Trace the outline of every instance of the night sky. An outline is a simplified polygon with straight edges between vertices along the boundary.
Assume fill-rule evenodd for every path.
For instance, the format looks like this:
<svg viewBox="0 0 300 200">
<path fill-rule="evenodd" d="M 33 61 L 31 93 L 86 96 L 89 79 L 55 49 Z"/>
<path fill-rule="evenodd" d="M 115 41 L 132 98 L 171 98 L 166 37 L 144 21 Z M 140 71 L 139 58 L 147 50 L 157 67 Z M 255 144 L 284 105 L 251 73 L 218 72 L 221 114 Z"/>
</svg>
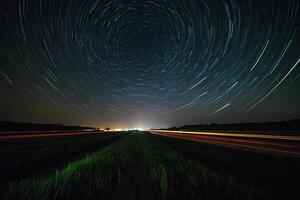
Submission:
<svg viewBox="0 0 300 200">
<path fill-rule="evenodd" d="M 131 127 L 151 128 L 176 126 L 190 124 L 282 120 L 300 117 L 300 23 L 300 0 L 294 0 L 171 0 L 49 0 L 0 0 L 0 120 L 91 125 L 116 128 Z"/>
</svg>

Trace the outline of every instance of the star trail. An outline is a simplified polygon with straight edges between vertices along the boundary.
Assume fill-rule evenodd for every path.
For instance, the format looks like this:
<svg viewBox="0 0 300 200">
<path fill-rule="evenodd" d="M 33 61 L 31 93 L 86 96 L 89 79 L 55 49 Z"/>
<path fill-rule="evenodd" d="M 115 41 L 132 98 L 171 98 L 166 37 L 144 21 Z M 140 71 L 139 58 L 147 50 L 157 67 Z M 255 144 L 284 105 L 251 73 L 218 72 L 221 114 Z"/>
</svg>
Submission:
<svg viewBox="0 0 300 200">
<path fill-rule="evenodd" d="M 0 94 L 1 98 L 0 111 L 0 120 L 90 124 L 88 125 L 119 127 L 166 127 L 191 123 L 227 122 L 273 120 L 300 117 L 299 103 L 300 99 L 300 63 L 299 11 L 300 0 L 275 0 L 271 1 L 241 0 L 122 0 L 42 0 L 35 1 L 25 0 L 2 0 L 0 4 L 1 24 L 0 35 Z"/>
</svg>

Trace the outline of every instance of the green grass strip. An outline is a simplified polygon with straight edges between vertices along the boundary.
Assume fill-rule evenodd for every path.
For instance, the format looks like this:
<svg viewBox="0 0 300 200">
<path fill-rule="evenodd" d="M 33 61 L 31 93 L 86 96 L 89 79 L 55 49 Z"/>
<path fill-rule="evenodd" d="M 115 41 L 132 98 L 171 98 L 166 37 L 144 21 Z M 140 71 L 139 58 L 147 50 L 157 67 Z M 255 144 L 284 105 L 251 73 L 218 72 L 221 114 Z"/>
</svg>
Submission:
<svg viewBox="0 0 300 200">
<path fill-rule="evenodd" d="M 182 156 L 166 145 L 160 142 L 152 136 L 148 135 L 140 135 L 139 140 L 142 150 L 142 154 L 147 166 L 148 166 L 151 178 L 159 188 L 164 199 L 205 199 L 209 200 L 214 199 L 260 199 L 261 195 L 258 190 L 243 185 L 237 182 L 234 178 L 209 169 L 200 164 L 200 163 L 189 160 Z"/>
<path fill-rule="evenodd" d="M 115 143 L 93 154 L 89 155 L 82 159 L 69 164 L 64 170 L 58 171 L 54 174 L 49 176 L 48 178 L 36 179 L 29 179 L 10 183 L 8 190 L 4 194 L 3 199 L 12 200 L 23 199 L 28 200 L 73 199 L 73 200 L 86 199 L 109 199 L 109 195 L 113 190 L 113 185 L 118 184 L 124 171 L 133 163 L 133 148 L 135 140 L 133 135 L 129 135 L 122 138 Z"/>
</svg>

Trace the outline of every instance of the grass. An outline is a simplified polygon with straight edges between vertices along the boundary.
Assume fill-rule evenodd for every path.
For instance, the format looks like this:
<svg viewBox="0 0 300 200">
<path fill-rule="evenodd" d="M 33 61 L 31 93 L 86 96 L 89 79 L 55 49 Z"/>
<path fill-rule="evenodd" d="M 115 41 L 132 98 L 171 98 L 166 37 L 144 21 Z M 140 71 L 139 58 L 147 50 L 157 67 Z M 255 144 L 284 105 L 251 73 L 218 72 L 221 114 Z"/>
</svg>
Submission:
<svg viewBox="0 0 300 200">
<path fill-rule="evenodd" d="M 265 199 L 299 199 L 300 193 L 296 184 L 300 178 L 300 160 L 296 158 L 284 157 L 259 153 L 248 151 L 226 148 L 226 147 L 188 141 L 177 139 L 169 138 L 162 136 L 153 135 L 153 137 L 166 144 L 182 156 L 199 163 L 204 166 L 210 169 L 227 175 L 233 177 L 241 183 L 250 187 L 259 188 L 264 193 Z"/>
<path fill-rule="evenodd" d="M 112 145 L 109 146 L 93 154 L 91 154 L 82 159 L 69 164 L 66 168 L 53 174 L 46 178 L 30 179 L 23 180 L 10 183 L 8 188 L 4 194 L 3 198 L 13 200 L 13 199 L 36 200 L 65 199 L 97 199 L 100 197 L 107 200 L 113 189 L 113 185 L 117 184 L 120 180 L 122 173 L 133 161 L 132 157 L 133 147 L 133 136 L 126 136 Z"/>
<path fill-rule="evenodd" d="M 162 143 L 152 136 L 145 136 L 141 136 L 141 145 L 144 159 L 149 169 L 150 175 L 152 179 L 159 188 L 164 199 L 257 199 L 261 196 L 259 190 L 241 184 L 232 177 L 211 169 L 207 168 L 203 165 L 185 158 L 163 143 Z"/>
<path fill-rule="evenodd" d="M 72 136 L 41 138 L 19 139 L 15 140 L 1 141 L 0 156 L 0 163 L 5 163 L 5 165 L 0 165 L 0 171 L 1 181 L 27 177 L 32 175 L 48 173 L 49 169 L 63 166 L 67 162 L 91 152 L 96 151 L 112 143 L 125 134 L 121 133 L 116 133 L 114 134 L 101 135 L 99 134 L 92 135 Z"/>
<path fill-rule="evenodd" d="M 84 158 L 70 163 L 64 168 L 44 177 L 38 177 L 14 180 L 9 182 L 6 188 L 2 189 L 0 199 L 9 200 L 26 200 L 97 199 L 164 199 L 168 200 L 185 199 L 205 199 L 209 200 L 220 199 L 278 199 L 271 194 L 278 192 L 270 190 L 277 187 L 272 185 L 271 181 L 287 180 L 293 173 L 297 179 L 297 173 L 293 170 L 284 172 L 276 170 L 286 169 L 292 166 L 284 165 L 292 163 L 282 163 L 291 160 L 287 158 L 275 158 L 251 152 L 239 151 L 211 145 L 207 145 L 157 136 L 145 134 L 141 132 L 132 132 L 109 145 L 96 152 L 87 154 Z M 286 167 L 269 169 L 269 174 L 264 174 L 272 163 Z M 285 193 L 285 199 L 293 199 L 293 194 Z M 265 178 L 270 178 L 270 180 L 259 182 Z M 285 182 L 288 186 L 297 184 Z M 267 182 L 271 185 L 266 187 Z M 264 166 L 265 162 L 270 164 Z M 258 183 L 262 183 L 262 188 Z"/>
</svg>

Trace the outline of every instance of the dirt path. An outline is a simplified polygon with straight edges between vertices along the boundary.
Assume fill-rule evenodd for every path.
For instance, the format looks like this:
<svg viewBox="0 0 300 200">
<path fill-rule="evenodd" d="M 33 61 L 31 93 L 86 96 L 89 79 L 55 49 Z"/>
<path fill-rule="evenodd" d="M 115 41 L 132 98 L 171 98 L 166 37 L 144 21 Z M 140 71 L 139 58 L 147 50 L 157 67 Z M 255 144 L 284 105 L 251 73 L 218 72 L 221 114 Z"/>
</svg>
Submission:
<svg viewBox="0 0 300 200">
<path fill-rule="evenodd" d="M 121 181 L 119 185 L 115 188 L 115 192 L 112 197 L 113 200 L 141 200 L 139 199 L 146 200 L 154 200 L 161 199 L 159 193 L 154 186 L 151 181 L 150 178 L 144 169 L 140 166 L 136 166 L 131 169 L 127 171 L 124 177 Z"/>
<path fill-rule="evenodd" d="M 135 143 L 135 152 L 134 154 L 136 162 L 135 163 L 132 167 L 125 172 L 123 177 L 120 182 L 116 187 L 113 194 L 111 199 L 114 200 L 157 200 L 162 199 L 158 190 L 153 184 L 151 180 L 149 175 L 146 170 L 147 167 L 143 165 L 143 162 L 140 153 L 140 145 L 138 140 L 136 140 Z"/>
</svg>

